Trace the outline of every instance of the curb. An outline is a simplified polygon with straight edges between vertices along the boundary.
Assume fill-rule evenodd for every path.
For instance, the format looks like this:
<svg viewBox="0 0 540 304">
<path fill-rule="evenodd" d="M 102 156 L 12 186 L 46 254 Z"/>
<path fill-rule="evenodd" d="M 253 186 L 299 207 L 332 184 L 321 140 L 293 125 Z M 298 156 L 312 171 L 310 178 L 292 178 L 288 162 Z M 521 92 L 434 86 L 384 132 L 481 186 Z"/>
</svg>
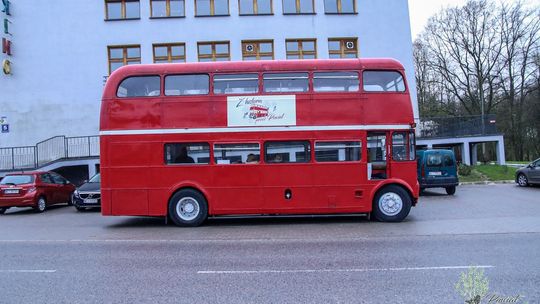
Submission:
<svg viewBox="0 0 540 304">
<path fill-rule="evenodd" d="M 513 184 L 516 182 L 513 180 L 503 180 L 499 181 L 486 181 L 468 182 L 460 182 L 459 185 L 484 185 L 503 184 Z"/>
</svg>

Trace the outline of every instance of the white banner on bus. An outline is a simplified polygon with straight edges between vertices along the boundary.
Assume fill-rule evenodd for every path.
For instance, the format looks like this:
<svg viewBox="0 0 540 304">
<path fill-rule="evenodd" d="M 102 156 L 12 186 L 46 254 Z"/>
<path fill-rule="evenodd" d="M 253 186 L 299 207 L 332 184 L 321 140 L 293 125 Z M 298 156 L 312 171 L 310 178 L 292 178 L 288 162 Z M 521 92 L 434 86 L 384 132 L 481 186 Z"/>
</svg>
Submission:
<svg viewBox="0 0 540 304">
<path fill-rule="evenodd" d="M 270 96 L 227 96 L 227 118 L 229 127 L 250 126 L 292 126 L 296 125 L 296 99 L 295 95 L 274 95 Z"/>
</svg>

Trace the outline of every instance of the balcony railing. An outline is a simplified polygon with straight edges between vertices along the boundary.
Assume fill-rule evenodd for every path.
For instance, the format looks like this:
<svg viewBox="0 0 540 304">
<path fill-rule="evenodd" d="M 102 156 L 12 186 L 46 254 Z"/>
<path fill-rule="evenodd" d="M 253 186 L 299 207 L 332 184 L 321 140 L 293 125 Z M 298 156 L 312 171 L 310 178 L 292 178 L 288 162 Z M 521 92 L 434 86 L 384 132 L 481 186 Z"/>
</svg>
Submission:
<svg viewBox="0 0 540 304">
<path fill-rule="evenodd" d="M 473 116 L 443 117 L 434 117 L 422 118 L 418 126 L 417 127 L 419 138 L 424 139 L 439 138 L 462 137 L 494 135 L 501 134 L 497 131 L 496 124 L 496 117 L 492 114 L 484 115 L 483 120 L 481 115 Z"/>
<path fill-rule="evenodd" d="M 68 159 L 72 159 L 90 157 L 99 157 L 99 136 L 71 137 L 57 136 L 41 142 L 35 146 L 19 147 L 0 148 L 0 171 L 21 170 L 27 170 L 36 169 L 44 166 L 59 160 Z"/>
</svg>

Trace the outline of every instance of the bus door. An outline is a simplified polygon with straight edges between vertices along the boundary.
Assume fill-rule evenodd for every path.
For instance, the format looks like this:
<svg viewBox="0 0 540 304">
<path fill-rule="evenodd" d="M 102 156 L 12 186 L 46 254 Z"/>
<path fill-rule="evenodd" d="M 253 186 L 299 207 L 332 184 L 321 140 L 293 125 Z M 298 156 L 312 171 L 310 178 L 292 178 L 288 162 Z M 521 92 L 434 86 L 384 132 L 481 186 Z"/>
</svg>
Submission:
<svg viewBox="0 0 540 304">
<path fill-rule="evenodd" d="M 389 177 L 405 179 L 412 182 L 416 179 L 417 165 L 415 158 L 415 136 L 414 131 L 392 131 L 391 152 L 391 168 L 392 172 L 389 173 Z M 403 175 L 414 171 L 415 174 L 410 174 L 410 176 L 405 176 Z"/>
<path fill-rule="evenodd" d="M 367 148 L 368 156 L 367 154 L 368 164 L 367 168 L 368 174 L 368 179 L 373 180 L 385 179 L 389 177 L 390 168 L 389 167 L 389 163 L 387 161 L 387 156 L 389 149 L 389 140 L 390 132 L 380 131 L 376 131 L 372 132 L 367 132 Z"/>
</svg>

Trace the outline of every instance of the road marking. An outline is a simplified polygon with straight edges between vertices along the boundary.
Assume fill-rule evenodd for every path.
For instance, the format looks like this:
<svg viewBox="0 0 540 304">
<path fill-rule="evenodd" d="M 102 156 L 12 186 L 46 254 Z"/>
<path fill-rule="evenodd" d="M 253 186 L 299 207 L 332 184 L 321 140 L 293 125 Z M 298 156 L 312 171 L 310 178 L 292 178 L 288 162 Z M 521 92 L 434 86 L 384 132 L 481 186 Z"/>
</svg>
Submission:
<svg viewBox="0 0 540 304">
<path fill-rule="evenodd" d="M 468 269 L 473 267 L 478 268 L 486 269 L 487 268 L 493 268 L 496 266 L 488 265 L 471 265 L 467 266 L 449 266 L 427 267 L 412 267 L 390 268 L 362 268 L 340 269 L 308 269 L 286 270 L 226 270 L 214 271 L 210 270 L 202 271 L 197 271 L 197 274 L 254 274 L 275 273 L 279 274 L 284 273 L 318 273 L 341 272 L 373 272 L 396 271 L 408 271 L 431 270 L 445 270 Z"/>
<path fill-rule="evenodd" d="M 58 270 L 0 270 L 0 273 L 54 273 Z"/>
</svg>

